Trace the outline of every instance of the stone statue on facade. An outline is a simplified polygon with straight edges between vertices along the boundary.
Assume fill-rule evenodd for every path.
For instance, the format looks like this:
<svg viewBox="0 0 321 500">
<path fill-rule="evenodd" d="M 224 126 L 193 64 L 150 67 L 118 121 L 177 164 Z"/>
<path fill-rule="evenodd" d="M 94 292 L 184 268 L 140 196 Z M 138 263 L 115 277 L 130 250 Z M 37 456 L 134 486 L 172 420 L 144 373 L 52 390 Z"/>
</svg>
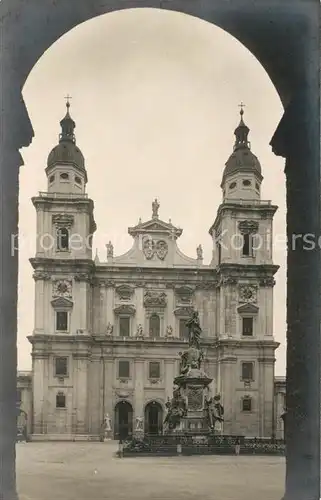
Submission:
<svg viewBox="0 0 321 500">
<path fill-rule="evenodd" d="M 164 335 L 168 338 L 172 338 L 173 336 L 173 330 L 172 326 L 168 325 L 166 329 L 166 335 Z"/>
<path fill-rule="evenodd" d="M 143 417 L 136 417 L 136 423 L 135 432 L 143 432 L 144 428 L 144 422 Z"/>
<path fill-rule="evenodd" d="M 143 332 L 143 328 L 141 324 L 140 323 L 137 327 L 137 331 L 136 334 L 137 338 L 143 338 L 144 336 Z"/>
<path fill-rule="evenodd" d="M 110 242 L 106 245 L 107 251 L 107 258 L 113 258 L 114 254 L 114 247 L 111 241 L 108 241 Z"/>
<path fill-rule="evenodd" d="M 200 246 L 199 244 L 196 250 L 197 254 L 197 258 L 198 260 L 202 260 L 203 258 L 203 251 L 201 243 Z"/>
<path fill-rule="evenodd" d="M 152 204 L 152 216 L 153 218 L 157 218 L 158 216 L 158 211 L 160 206 L 157 199 L 155 199 Z"/>
<path fill-rule="evenodd" d="M 107 326 L 106 332 L 107 336 L 111 337 L 113 334 L 113 328 L 114 328 L 112 324 L 109 322 Z"/>
<path fill-rule="evenodd" d="M 182 418 L 186 415 L 187 409 L 185 398 L 181 395 L 180 388 L 176 387 L 173 391 L 173 395 L 172 399 L 167 401 L 165 405 L 167 409 L 167 413 L 164 421 L 164 425 L 167 432 L 175 430 L 179 425 Z"/>
<path fill-rule="evenodd" d="M 224 422 L 224 409 L 220 401 L 220 395 L 217 395 L 213 397 L 205 397 L 205 415 L 209 428 L 213 431 L 215 430 L 215 426 L 216 422 Z"/>
</svg>

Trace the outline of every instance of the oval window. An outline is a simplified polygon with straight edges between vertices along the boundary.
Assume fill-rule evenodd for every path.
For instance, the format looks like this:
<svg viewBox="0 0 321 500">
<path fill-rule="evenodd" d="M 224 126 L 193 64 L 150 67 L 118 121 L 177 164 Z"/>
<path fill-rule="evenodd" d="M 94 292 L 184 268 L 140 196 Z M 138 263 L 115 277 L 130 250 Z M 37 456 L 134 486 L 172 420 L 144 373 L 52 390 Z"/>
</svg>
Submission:
<svg viewBox="0 0 321 500">
<path fill-rule="evenodd" d="M 52 183 L 54 182 L 55 178 L 55 176 L 53 175 L 49 178 L 49 182 Z"/>
<path fill-rule="evenodd" d="M 250 186 L 251 186 L 251 181 L 246 179 L 247 180 L 243 180 L 243 186 L 247 187 Z"/>
<path fill-rule="evenodd" d="M 81 178 L 77 176 L 75 178 L 75 182 L 78 184 L 82 184 Z"/>
<path fill-rule="evenodd" d="M 69 178 L 69 174 L 67 173 L 61 173 L 60 176 L 61 179 L 64 180 L 68 180 Z"/>
<path fill-rule="evenodd" d="M 232 182 L 229 187 L 231 188 L 229 189 L 234 189 L 236 186 L 236 182 Z"/>
<path fill-rule="evenodd" d="M 260 187 L 258 183 L 257 182 L 255 186 L 257 191 L 259 191 Z"/>
</svg>

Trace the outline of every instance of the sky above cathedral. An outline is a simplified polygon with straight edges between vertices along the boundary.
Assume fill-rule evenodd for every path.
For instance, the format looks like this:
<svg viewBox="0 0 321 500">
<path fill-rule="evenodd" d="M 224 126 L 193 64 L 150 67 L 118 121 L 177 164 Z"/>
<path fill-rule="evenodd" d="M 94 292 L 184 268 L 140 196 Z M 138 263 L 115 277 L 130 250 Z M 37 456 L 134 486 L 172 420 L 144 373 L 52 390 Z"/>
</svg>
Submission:
<svg viewBox="0 0 321 500">
<path fill-rule="evenodd" d="M 235 128 L 239 121 L 239 103 L 245 102 L 244 121 L 250 129 L 249 137 L 252 151 L 260 160 L 264 177 L 261 198 L 279 206 L 274 219 L 274 263 L 281 266 L 275 277 L 277 283 L 274 289 L 274 336 L 281 344 L 276 353 L 276 376 L 285 374 L 286 299 L 285 268 L 286 259 L 285 238 L 285 191 L 284 160 L 273 155 L 269 142 L 282 114 L 281 102 L 265 70 L 249 51 L 226 32 L 204 21 L 178 13 L 152 9 L 132 9 L 105 15 L 82 24 L 60 38 L 41 58 L 31 72 L 23 89 L 24 98 L 35 133 L 32 145 L 22 150 L 25 165 L 20 170 L 20 224 L 18 339 L 18 365 L 20 370 L 31 369 L 31 346 L 26 338 L 34 329 L 34 284 L 29 258 L 35 255 L 36 229 L 36 213 L 30 198 L 48 187 L 45 170 L 48 153 L 58 143 L 59 123 L 65 113 L 65 96 L 71 94 L 71 114 L 76 123 L 76 140 L 85 157 L 88 176 L 87 192 L 95 204 L 95 217 L 98 228 L 94 240 L 100 260 L 106 261 L 106 245 L 111 239 L 116 256 L 125 252 L 132 246 L 132 238 L 127 231 L 128 227 L 151 218 L 153 201 L 156 196 L 160 203 L 159 214 L 160 218 L 182 228 L 184 232 L 178 241 L 179 248 L 190 257 L 196 258 L 196 247 L 201 244 L 204 251 L 204 263 L 209 264 L 212 253 L 212 242 L 208 231 L 214 221 L 217 209 L 222 200 L 220 184 L 225 163 L 233 149 Z"/>
</svg>

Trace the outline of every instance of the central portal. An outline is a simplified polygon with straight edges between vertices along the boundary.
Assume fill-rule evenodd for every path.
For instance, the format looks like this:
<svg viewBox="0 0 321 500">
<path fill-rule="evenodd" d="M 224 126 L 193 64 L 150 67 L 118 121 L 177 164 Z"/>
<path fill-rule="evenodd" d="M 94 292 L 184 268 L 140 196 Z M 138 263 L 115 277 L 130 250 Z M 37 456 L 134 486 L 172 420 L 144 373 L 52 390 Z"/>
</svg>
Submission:
<svg viewBox="0 0 321 500">
<path fill-rule="evenodd" d="M 146 405 L 145 410 L 145 433 L 149 435 L 157 435 L 162 434 L 163 426 L 163 410 L 161 405 L 157 401 L 152 401 Z"/>
<path fill-rule="evenodd" d="M 116 404 L 115 409 L 115 428 L 114 433 L 115 439 L 125 439 L 132 435 L 133 410 L 133 409 L 130 403 L 126 401 L 121 401 Z"/>
</svg>

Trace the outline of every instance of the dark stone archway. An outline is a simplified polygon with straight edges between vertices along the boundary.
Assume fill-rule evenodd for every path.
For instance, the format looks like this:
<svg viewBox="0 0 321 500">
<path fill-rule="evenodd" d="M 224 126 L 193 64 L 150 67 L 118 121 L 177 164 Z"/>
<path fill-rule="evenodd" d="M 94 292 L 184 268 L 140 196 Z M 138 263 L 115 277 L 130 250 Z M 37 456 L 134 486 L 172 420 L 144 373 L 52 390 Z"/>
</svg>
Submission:
<svg viewBox="0 0 321 500">
<path fill-rule="evenodd" d="M 287 235 L 291 243 L 293 234 L 311 234 L 318 238 L 320 231 L 320 204 L 319 57 L 319 0 L 40 0 L 2 0 L 0 7 L 2 51 L 0 56 L 1 72 L 1 125 L 0 168 L 1 209 L 0 222 L 1 234 L 0 257 L 0 325 L 1 329 L 0 356 L 0 459 L 0 498 L 6 500 L 16 498 L 15 475 L 15 450 L 16 428 L 15 407 L 17 359 L 16 349 L 18 254 L 12 251 L 12 236 L 18 232 L 18 169 L 23 163 L 18 149 L 30 145 L 34 132 L 20 93 L 28 75 L 39 58 L 58 38 L 80 23 L 99 15 L 116 10 L 144 7 L 172 10 L 195 16 L 221 27 L 245 45 L 265 68 L 281 98 L 285 111 L 271 143 L 275 154 L 286 157 L 287 201 Z M 307 251 L 302 238 L 288 248 L 287 298 L 287 421 L 286 432 L 287 450 L 286 499 L 293 500 L 319 499 L 320 495 L 320 344 L 320 259 L 319 244 Z"/>
<path fill-rule="evenodd" d="M 132 435 L 133 429 L 133 410 L 132 406 L 129 402 L 125 400 L 121 400 L 115 405 L 114 416 L 114 439 L 125 439 Z"/>
<path fill-rule="evenodd" d="M 144 423 L 145 425 L 145 434 L 154 435 L 158 435 L 162 434 L 163 426 L 163 414 L 164 414 L 162 405 L 156 401 L 151 401 L 146 404 L 145 409 Z"/>
</svg>

